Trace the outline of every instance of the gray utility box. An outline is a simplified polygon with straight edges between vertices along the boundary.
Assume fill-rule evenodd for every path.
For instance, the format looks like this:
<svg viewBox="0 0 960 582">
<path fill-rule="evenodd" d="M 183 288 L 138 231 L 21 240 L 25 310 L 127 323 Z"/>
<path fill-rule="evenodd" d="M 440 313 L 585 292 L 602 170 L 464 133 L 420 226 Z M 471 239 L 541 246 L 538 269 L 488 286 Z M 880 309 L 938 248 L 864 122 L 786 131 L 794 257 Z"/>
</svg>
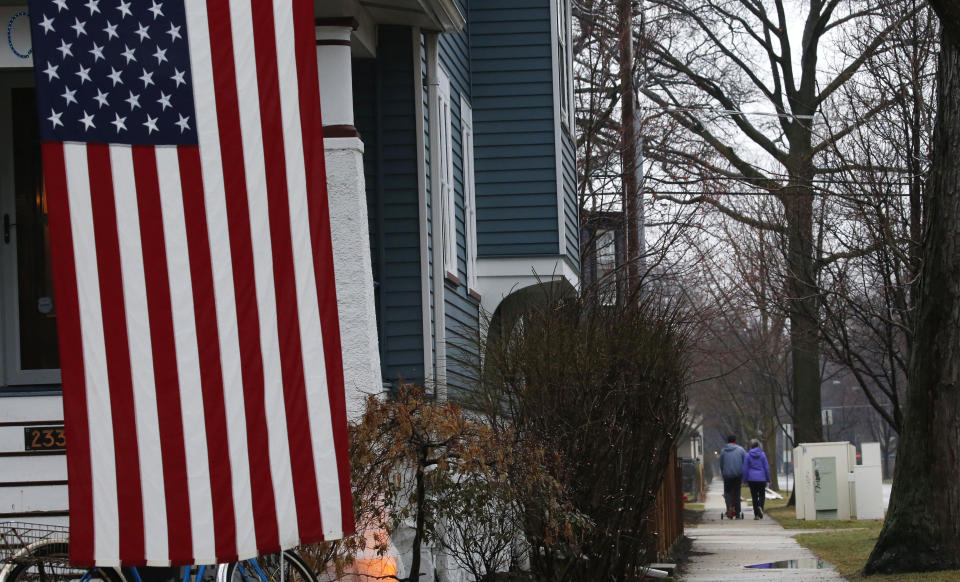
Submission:
<svg viewBox="0 0 960 582">
<path fill-rule="evenodd" d="M 850 519 L 852 510 L 855 506 L 855 493 L 851 476 L 856 462 L 856 448 L 847 441 L 822 443 L 802 443 L 794 449 L 794 456 L 796 475 L 796 514 L 798 519 L 810 520 L 819 519 Z"/>
</svg>

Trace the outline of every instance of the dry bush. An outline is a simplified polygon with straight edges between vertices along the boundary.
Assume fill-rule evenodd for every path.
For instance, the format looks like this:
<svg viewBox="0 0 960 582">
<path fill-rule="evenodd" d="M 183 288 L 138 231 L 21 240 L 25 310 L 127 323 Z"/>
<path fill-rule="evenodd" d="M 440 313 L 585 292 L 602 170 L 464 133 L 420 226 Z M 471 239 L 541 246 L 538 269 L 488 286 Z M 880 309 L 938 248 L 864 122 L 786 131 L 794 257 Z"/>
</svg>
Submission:
<svg viewBox="0 0 960 582">
<path fill-rule="evenodd" d="M 533 452 L 537 462 L 511 465 L 508 469 L 523 519 L 531 570 L 536 579 L 554 581 L 639 580 L 639 568 L 649 560 L 653 546 L 649 518 L 671 449 L 681 428 L 686 408 L 684 393 L 687 365 L 684 356 L 688 339 L 682 310 L 675 303 L 648 293 L 628 305 L 610 306 L 593 299 L 598 295 L 545 296 L 542 301 L 532 301 L 507 321 L 495 321 L 484 350 L 477 389 L 468 397 L 469 407 L 479 411 L 495 430 L 509 430 L 518 447 Z M 537 484 L 545 474 L 556 489 L 545 497 Z"/>
</svg>

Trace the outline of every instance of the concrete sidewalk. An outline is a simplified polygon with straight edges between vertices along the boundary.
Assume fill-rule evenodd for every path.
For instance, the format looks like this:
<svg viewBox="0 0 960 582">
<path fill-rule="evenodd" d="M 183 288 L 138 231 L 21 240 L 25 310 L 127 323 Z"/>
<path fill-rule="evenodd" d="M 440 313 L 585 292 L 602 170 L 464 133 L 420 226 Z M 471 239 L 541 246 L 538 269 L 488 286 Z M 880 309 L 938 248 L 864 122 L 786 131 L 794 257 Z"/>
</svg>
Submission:
<svg viewBox="0 0 960 582">
<path fill-rule="evenodd" d="M 696 527 L 687 529 L 685 533 L 693 542 L 689 564 L 681 580 L 689 582 L 764 581 L 776 580 L 813 582 L 828 581 L 841 581 L 845 579 L 831 569 L 801 568 L 779 569 L 750 569 L 745 566 L 779 561 L 805 559 L 802 563 L 816 560 L 816 555 L 797 543 L 793 535 L 809 530 L 785 530 L 771 518 L 765 517 L 761 520 L 754 520 L 749 502 L 743 502 L 743 508 L 746 516 L 744 520 L 720 520 L 724 507 L 722 480 L 715 479 L 708 490 L 703 521 Z"/>
</svg>

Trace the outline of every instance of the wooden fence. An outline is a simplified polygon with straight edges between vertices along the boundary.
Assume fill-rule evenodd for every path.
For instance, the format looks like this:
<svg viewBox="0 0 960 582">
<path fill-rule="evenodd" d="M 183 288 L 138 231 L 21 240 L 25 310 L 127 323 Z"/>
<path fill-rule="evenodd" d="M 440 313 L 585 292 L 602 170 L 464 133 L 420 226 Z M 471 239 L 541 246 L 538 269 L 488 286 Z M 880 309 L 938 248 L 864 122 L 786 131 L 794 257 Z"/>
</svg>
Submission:
<svg viewBox="0 0 960 582">
<path fill-rule="evenodd" d="M 652 520 L 652 525 L 656 534 L 656 552 L 658 561 L 666 559 L 673 547 L 681 538 L 683 534 L 683 503 L 682 480 L 682 466 L 674 451 L 671 455 L 664 477 L 657 495 Z"/>
</svg>

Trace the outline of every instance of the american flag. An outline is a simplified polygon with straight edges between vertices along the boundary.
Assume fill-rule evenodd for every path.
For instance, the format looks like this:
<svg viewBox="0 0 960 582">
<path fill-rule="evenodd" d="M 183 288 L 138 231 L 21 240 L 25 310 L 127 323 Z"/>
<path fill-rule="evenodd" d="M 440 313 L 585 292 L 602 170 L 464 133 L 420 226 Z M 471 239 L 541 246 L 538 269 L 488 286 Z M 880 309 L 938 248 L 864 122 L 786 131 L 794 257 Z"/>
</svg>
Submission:
<svg viewBox="0 0 960 582">
<path fill-rule="evenodd" d="M 71 561 L 79 565 L 157 565 L 225 562 L 342 536 L 354 530 L 348 472 L 342 366 L 326 192 L 312 0 L 30 0 L 30 15 L 59 328 L 68 455 Z"/>
</svg>

